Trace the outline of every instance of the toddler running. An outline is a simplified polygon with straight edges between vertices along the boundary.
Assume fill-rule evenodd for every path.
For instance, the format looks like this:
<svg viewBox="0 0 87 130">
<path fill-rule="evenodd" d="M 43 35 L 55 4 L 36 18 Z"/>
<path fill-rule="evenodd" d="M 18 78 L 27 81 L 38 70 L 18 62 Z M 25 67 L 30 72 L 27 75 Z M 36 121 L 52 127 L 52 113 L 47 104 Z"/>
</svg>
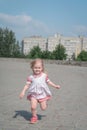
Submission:
<svg viewBox="0 0 87 130">
<path fill-rule="evenodd" d="M 41 59 L 36 59 L 31 62 L 31 66 L 33 73 L 33 74 L 28 77 L 26 83 L 26 84 L 23 89 L 21 93 L 20 94 L 20 98 L 23 98 L 27 89 L 28 89 L 27 99 L 30 101 L 31 105 L 31 109 L 32 117 L 30 121 L 30 123 L 36 123 L 38 119 L 37 113 L 36 111 L 38 102 L 39 103 L 42 110 L 45 110 L 47 106 L 46 102 L 50 99 L 52 95 L 49 89 L 48 85 L 53 86 L 55 88 L 59 89 L 60 87 L 60 86 L 55 84 L 49 79 L 47 74 L 44 71 L 44 67 L 43 60 Z"/>
</svg>

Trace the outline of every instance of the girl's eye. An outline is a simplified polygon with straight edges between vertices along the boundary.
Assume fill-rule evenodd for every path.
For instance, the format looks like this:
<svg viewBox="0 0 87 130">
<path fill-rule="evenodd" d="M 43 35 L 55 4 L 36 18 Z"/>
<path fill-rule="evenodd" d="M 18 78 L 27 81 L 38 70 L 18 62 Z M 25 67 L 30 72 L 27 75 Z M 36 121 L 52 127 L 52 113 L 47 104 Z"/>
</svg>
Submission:
<svg viewBox="0 0 87 130">
<path fill-rule="evenodd" d="M 41 67 L 35 67 L 35 69 L 41 69 Z"/>
</svg>

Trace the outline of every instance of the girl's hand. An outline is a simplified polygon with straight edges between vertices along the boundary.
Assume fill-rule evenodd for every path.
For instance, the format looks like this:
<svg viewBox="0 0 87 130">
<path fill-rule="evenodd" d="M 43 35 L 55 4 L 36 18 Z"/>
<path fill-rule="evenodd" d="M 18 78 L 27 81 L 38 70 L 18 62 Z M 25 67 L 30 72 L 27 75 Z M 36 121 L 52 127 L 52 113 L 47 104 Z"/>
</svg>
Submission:
<svg viewBox="0 0 87 130">
<path fill-rule="evenodd" d="M 55 88 L 60 89 L 60 86 L 58 85 L 57 84 Z"/>
<path fill-rule="evenodd" d="M 26 91 L 29 87 L 28 83 L 27 85 L 25 85 L 22 91 L 19 96 L 21 100 L 24 96 Z"/>
<path fill-rule="evenodd" d="M 25 94 L 22 92 L 21 93 L 19 96 L 21 100 L 23 98 Z"/>
</svg>

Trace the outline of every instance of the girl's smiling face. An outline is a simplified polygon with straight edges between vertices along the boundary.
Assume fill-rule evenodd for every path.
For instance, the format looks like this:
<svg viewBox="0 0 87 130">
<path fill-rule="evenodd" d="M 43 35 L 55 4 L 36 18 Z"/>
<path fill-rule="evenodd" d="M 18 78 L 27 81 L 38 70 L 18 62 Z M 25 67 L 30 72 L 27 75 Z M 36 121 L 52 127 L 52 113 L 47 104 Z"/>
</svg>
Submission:
<svg viewBox="0 0 87 130">
<path fill-rule="evenodd" d="M 37 75 L 41 74 L 43 70 L 43 68 L 41 62 L 36 62 L 32 69 L 33 69 L 34 74 Z"/>
</svg>

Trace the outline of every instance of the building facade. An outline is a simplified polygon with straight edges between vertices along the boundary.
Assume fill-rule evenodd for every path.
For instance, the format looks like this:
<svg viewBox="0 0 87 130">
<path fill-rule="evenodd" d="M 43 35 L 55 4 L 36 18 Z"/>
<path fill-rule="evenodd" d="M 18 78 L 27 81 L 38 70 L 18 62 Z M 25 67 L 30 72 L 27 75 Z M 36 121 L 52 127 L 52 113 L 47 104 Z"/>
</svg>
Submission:
<svg viewBox="0 0 87 130">
<path fill-rule="evenodd" d="M 49 36 L 51 37 L 46 38 L 39 36 L 33 36 L 25 38 L 22 40 L 22 48 L 23 54 L 27 55 L 34 46 L 39 46 L 43 52 L 43 50 L 46 50 L 51 51 L 51 53 L 54 49 L 55 51 L 56 46 L 59 44 L 63 45 L 66 49 L 67 58 L 70 59 L 72 59 L 73 56 L 77 57 L 79 53 L 83 50 L 87 51 L 87 38 L 85 37 L 80 37 L 82 36 L 76 37 L 65 37 L 59 34 L 55 34 L 54 36 Z"/>
<path fill-rule="evenodd" d="M 32 36 L 30 37 L 24 38 L 22 41 L 22 48 L 23 54 L 27 55 L 34 46 L 39 46 L 43 52 L 43 50 L 46 50 L 46 38 L 44 38 L 40 36 Z"/>
</svg>

